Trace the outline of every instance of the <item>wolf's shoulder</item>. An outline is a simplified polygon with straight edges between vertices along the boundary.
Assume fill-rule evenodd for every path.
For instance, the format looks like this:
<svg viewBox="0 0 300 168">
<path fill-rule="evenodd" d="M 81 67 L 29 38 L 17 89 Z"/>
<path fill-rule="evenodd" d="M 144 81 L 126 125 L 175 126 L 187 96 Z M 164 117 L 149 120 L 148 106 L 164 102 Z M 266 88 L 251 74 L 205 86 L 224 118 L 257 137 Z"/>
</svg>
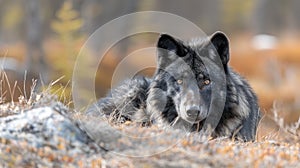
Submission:
<svg viewBox="0 0 300 168">
<path fill-rule="evenodd" d="M 118 99 L 122 100 L 135 97 L 138 94 L 146 94 L 146 93 L 148 90 L 152 79 L 147 77 L 141 76 L 137 76 L 130 79 L 126 79 L 121 82 L 120 84 L 115 87 L 110 92 L 107 96 L 112 97 L 114 97 L 114 99 Z"/>
</svg>

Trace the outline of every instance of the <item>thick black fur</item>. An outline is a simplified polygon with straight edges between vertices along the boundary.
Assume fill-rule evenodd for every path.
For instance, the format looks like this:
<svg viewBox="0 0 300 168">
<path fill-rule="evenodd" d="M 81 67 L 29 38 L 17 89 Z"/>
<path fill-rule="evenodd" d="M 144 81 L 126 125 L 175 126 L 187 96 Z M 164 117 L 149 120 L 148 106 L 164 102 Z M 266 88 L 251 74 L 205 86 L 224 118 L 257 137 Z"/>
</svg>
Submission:
<svg viewBox="0 0 300 168">
<path fill-rule="evenodd" d="M 260 113 L 257 101 L 257 97 L 245 79 L 232 70 L 228 65 L 229 59 L 229 42 L 225 34 L 217 32 L 210 37 L 191 40 L 185 42 L 165 34 L 161 35 L 157 43 L 158 51 L 158 67 L 153 78 L 139 77 L 124 81 L 119 87 L 113 88 L 107 97 L 101 99 L 87 110 L 88 114 L 97 115 L 103 115 L 107 116 L 113 121 L 122 123 L 127 120 L 131 120 L 145 124 L 157 124 L 162 127 L 167 126 L 184 129 L 190 131 L 199 131 L 205 128 L 204 124 L 210 113 L 219 113 L 220 119 L 216 118 L 216 127 L 211 134 L 215 137 L 223 136 L 232 137 L 246 141 L 254 141 L 258 123 L 260 119 Z M 222 98 L 222 93 L 225 103 L 224 108 L 216 111 L 210 111 L 213 92 L 217 85 L 222 85 L 223 83 L 225 87 L 223 94 L 221 90 L 219 97 Z M 204 63 L 204 59 L 210 60 L 213 64 Z M 224 79 L 218 82 L 213 79 L 222 78 L 222 74 Z M 210 68 L 215 65 L 218 68 Z M 214 74 L 217 78 L 213 78 Z"/>
</svg>

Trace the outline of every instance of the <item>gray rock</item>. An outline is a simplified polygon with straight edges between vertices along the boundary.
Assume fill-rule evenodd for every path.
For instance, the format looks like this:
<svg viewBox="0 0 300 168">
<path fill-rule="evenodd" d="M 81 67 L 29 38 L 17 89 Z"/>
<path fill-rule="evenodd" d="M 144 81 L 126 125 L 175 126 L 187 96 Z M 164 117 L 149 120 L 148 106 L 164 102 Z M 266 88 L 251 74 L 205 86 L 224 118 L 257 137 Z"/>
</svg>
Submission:
<svg viewBox="0 0 300 168">
<path fill-rule="evenodd" d="M 110 151 L 115 149 L 117 145 L 118 147 L 119 142 L 118 142 L 122 137 L 122 135 L 117 131 L 109 125 L 109 124 L 104 118 L 100 117 L 82 116 L 80 120 L 78 120 L 80 126 L 89 136 L 92 139 L 100 146 L 106 150 Z"/>
<path fill-rule="evenodd" d="M 17 141 L 21 140 L 27 142 L 33 146 L 37 148 L 41 147 L 48 146 L 54 149 L 61 148 L 58 150 L 65 150 L 72 153 L 82 152 L 83 153 L 89 153 L 97 149 L 97 147 L 83 129 L 82 131 L 77 123 L 72 120 L 66 113 L 67 109 L 60 103 L 55 103 L 50 106 L 35 108 L 22 113 L 1 118 L 0 119 L 0 137 L 6 139 L 17 140 Z"/>
</svg>

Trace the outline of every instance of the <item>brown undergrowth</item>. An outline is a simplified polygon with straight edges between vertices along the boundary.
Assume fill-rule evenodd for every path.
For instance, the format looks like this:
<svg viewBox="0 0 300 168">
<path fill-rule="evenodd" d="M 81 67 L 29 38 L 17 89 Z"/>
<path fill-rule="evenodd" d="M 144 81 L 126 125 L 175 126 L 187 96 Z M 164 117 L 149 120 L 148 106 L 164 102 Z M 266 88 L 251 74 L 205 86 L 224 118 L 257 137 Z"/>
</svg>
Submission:
<svg viewBox="0 0 300 168">
<path fill-rule="evenodd" d="M 121 125 L 116 125 L 112 127 L 113 131 L 118 133 L 118 138 L 114 138 L 110 139 L 110 132 L 104 135 L 110 140 L 105 144 L 98 143 L 99 146 L 106 146 L 110 145 L 106 153 L 82 154 L 75 156 L 70 153 L 61 153 L 58 151 L 64 147 L 57 147 L 54 148 L 46 147 L 35 148 L 24 142 L 6 139 L 0 137 L 0 156 L 9 160 L 1 165 L 9 167 L 20 166 L 25 166 L 33 167 L 38 165 L 47 166 L 90 167 L 182 167 L 267 167 L 300 167 L 300 155 L 299 132 L 300 120 L 292 124 L 286 124 L 278 113 L 278 107 L 274 106 L 273 110 L 274 116 L 268 115 L 263 117 L 258 129 L 258 136 L 256 141 L 247 143 L 234 141 L 226 138 L 206 139 L 197 133 L 187 133 L 177 130 L 171 130 L 165 131 L 155 126 L 143 127 L 134 123 L 126 122 Z M 36 80 L 31 87 L 30 95 L 21 95 L 18 102 L 1 102 L 0 109 L 0 118 L 6 117 L 10 115 L 16 115 L 37 107 L 46 106 L 50 102 L 57 101 L 59 96 L 53 96 L 50 92 L 52 86 L 56 84 L 59 80 L 55 80 L 41 92 L 35 91 Z M 9 85 L 5 93 L 13 96 L 15 90 L 18 89 L 16 85 Z M 78 115 L 76 119 L 80 121 L 84 114 Z M 102 120 L 96 120 L 94 127 L 100 122 L 107 122 Z M 0 84 L 7 80 L 4 74 Z M 64 102 L 68 105 L 72 102 Z M 69 109 L 70 114 L 73 110 Z M 23 152 L 19 152 L 21 148 Z M 26 150 L 26 155 L 23 154 Z"/>
</svg>

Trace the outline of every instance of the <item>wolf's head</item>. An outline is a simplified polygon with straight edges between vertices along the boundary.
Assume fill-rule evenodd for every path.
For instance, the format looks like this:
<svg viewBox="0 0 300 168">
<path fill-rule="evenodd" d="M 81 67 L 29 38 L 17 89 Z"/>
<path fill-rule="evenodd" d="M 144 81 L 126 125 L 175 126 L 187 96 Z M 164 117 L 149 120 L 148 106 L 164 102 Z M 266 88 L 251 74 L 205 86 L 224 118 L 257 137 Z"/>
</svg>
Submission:
<svg viewBox="0 0 300 168">
<path fill-rule="evenodd" d="M 211 98 L 212 86 L 213 81 L 211 79 L 207 68 L 202 59 L 204 58 L 208 58 L 213 61 L 217 59 L 221 61 L 225 74 L 228 70 L 227 64 L 229 60 L 229 43 L 226 35 L 220 32 L 217 32 L 210 37 L 184 42 L 166 34 L 162 34 L 159 39 L 157 44 L 158 50 L 158 68 L 155 74 L 154 79 L 155 87 L 162 89 L 164 93 L 159 93 L 159 96 L 155 97 L 162 102 L 155 102 L 160 105 L 164 104 L 167 107 L 160 107 L 166 110 L 171 101 L 175 107 L 172 115 L 168 110 L 168 114 L 164 114 L 168 121 L 173 121 L 171 120 L 178 116 L 189 123 L 197 123 L 205 119 L 208 115 Z"/>
</svg>

